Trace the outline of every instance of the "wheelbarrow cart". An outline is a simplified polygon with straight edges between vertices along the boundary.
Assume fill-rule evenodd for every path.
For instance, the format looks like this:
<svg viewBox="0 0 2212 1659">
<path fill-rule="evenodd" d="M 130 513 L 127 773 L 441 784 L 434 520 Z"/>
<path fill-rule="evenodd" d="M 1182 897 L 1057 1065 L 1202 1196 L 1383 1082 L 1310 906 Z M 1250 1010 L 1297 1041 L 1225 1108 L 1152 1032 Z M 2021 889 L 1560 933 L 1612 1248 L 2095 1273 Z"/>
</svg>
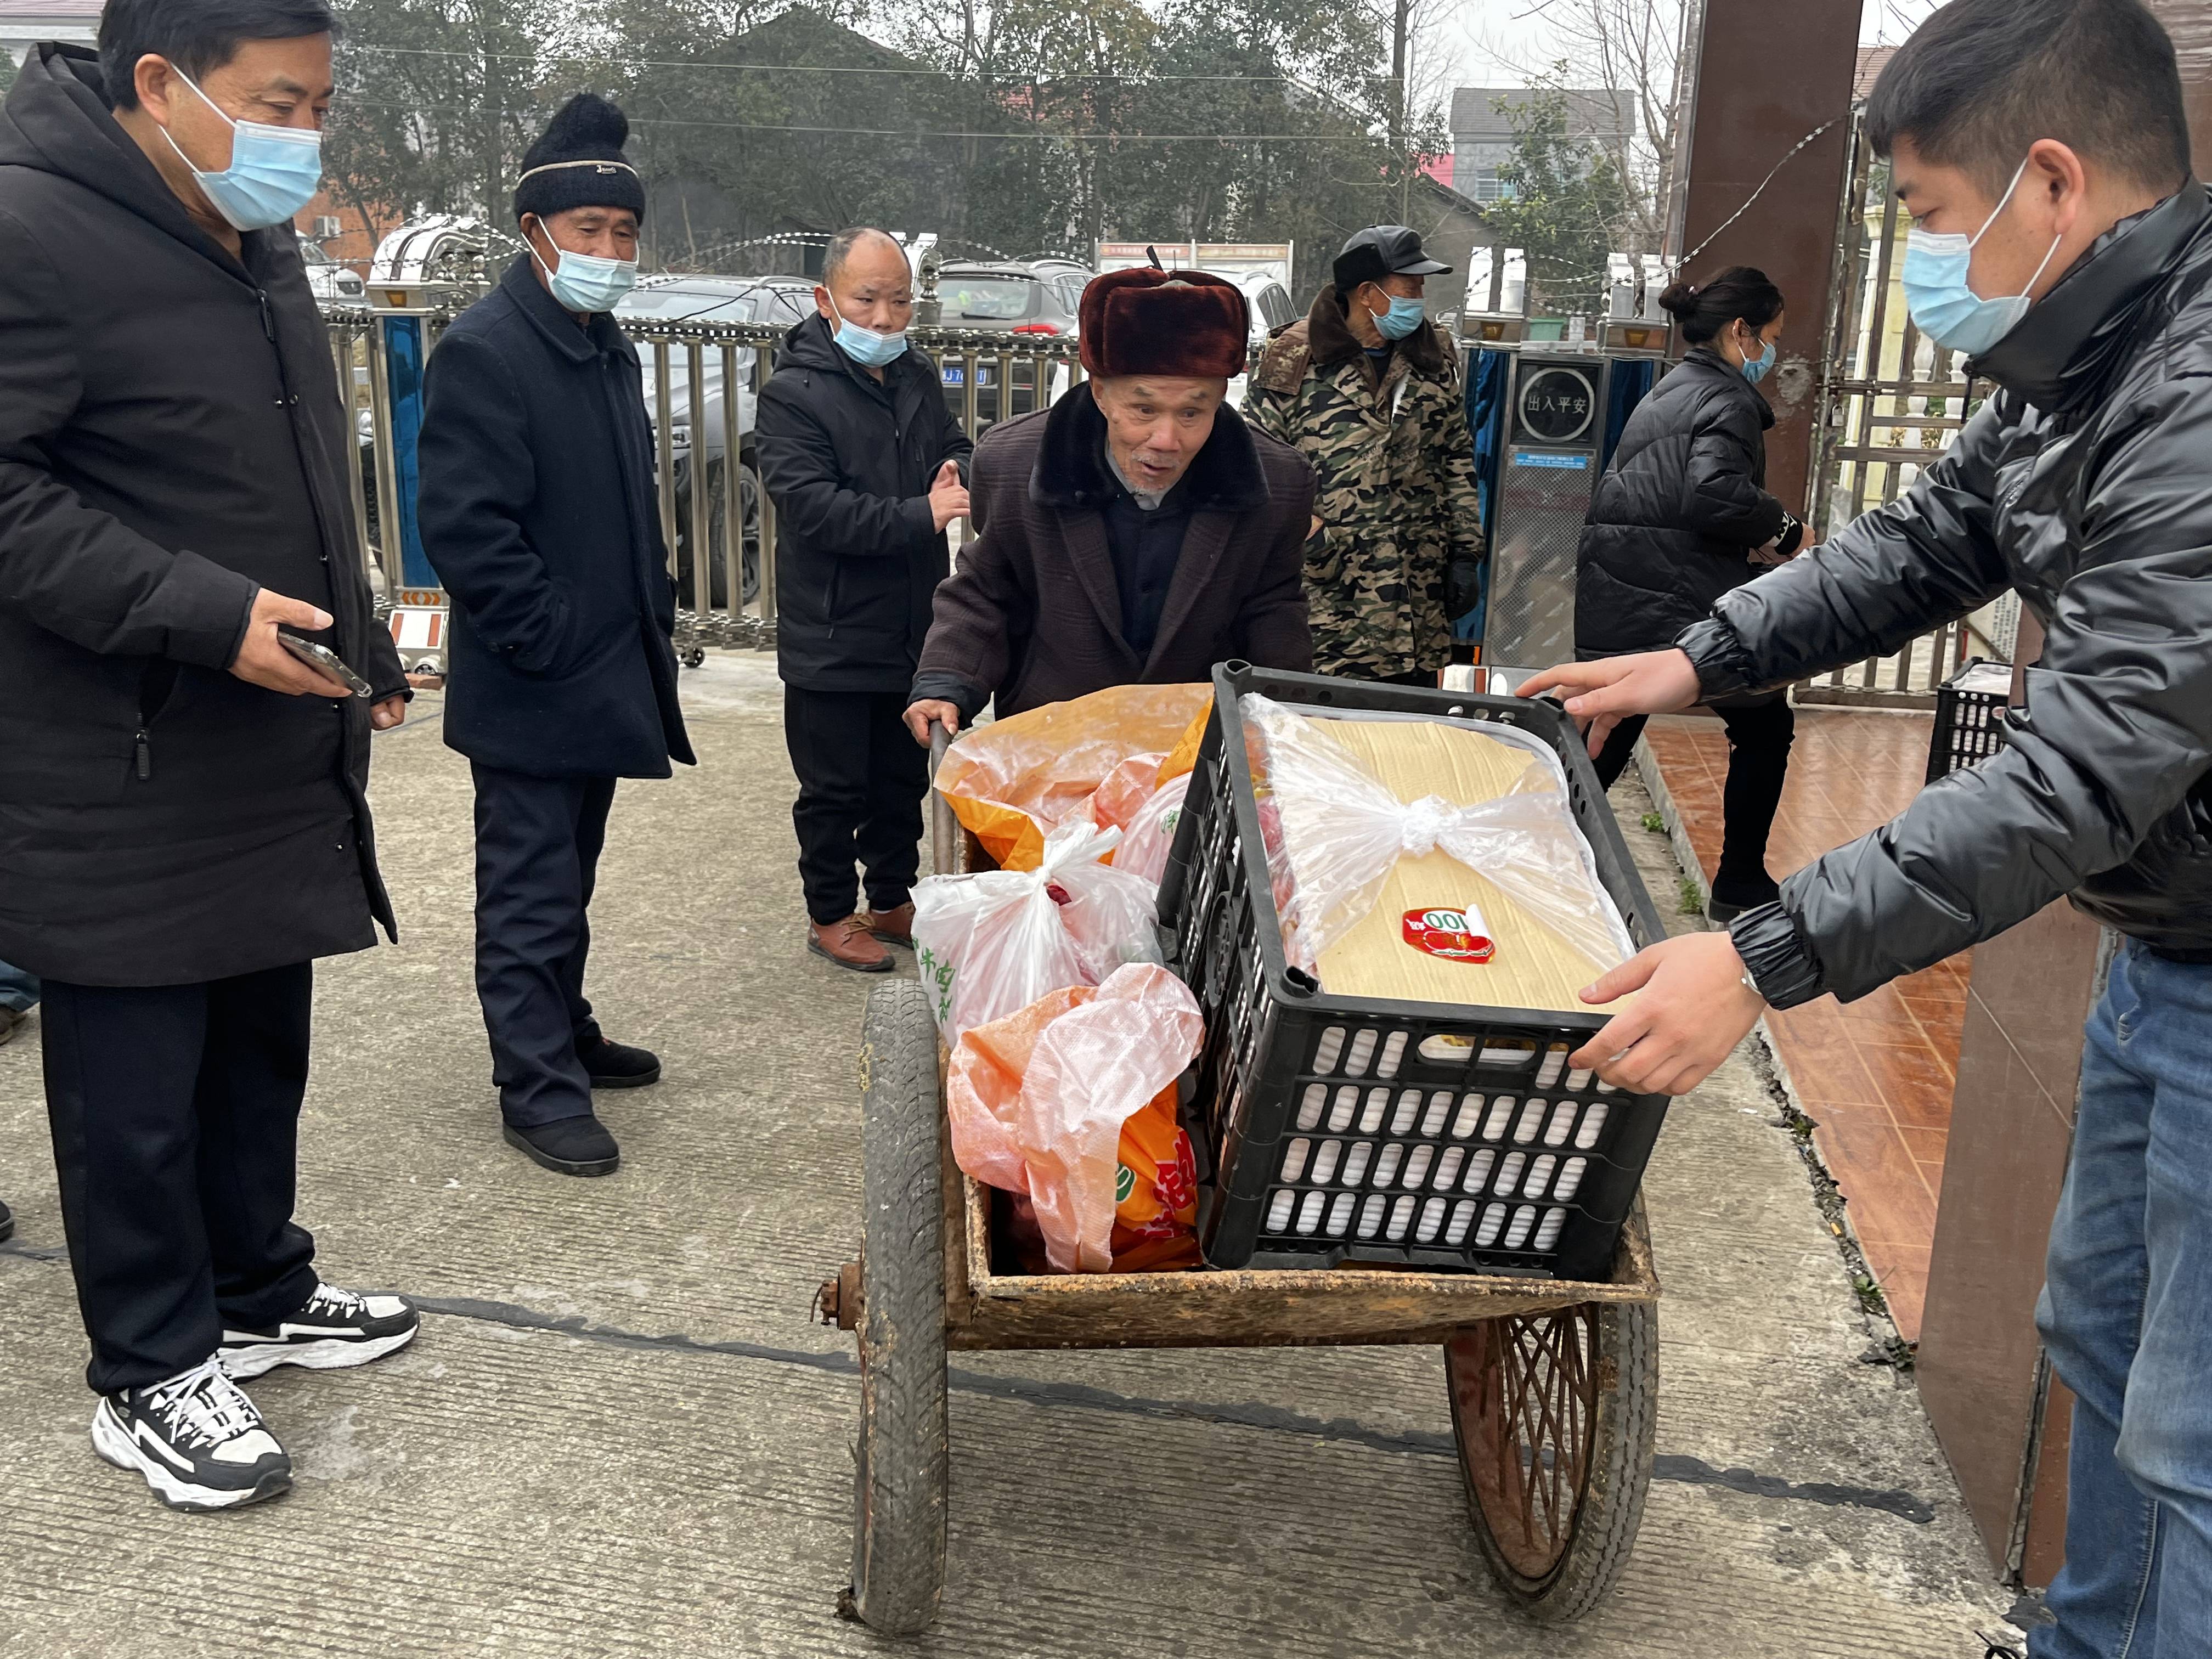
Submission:
<svg viewBox="0 0 2212 1659">
<path fill-rule="evenodd" d="M 1434 1345 L 1442 1347 L 1455 1437 L 1476 1541 L 1493 1579 L 1523 1614 L 1540 1623 L 1571 1621 L 1595 1607 L 1620 1576 L 1636 1535 L 1650 1472 L 1657 1385 L 1656 1281 L 1641 1201 L 1629 1207 L 1607 1272 L 1573 1280 L 1505 1272 L 1436 1271 L 1350 1261 L 1331 1267 L 1049 1275 L 1011 1272 L 993 1255 L 993 1193 L 961 1173 L 950 1155 L 942 1052 L 928 993 L 903 978 L 876 988 L 867 1005 L 860 1054 L 864 1167 L 861 1252 L 818 1292 L 823 1320 L 857 1334 L 861 1381 L 854 1561 L 840 1611 L 886 1634 L 917 1634 L 936 1618 L 943 1589 L 948 1507 L 948 1353 L 952 1351 Z M 938 798 L 933 839 L 940 874 L 973 866 L 981 851 Z"/>
</svg>

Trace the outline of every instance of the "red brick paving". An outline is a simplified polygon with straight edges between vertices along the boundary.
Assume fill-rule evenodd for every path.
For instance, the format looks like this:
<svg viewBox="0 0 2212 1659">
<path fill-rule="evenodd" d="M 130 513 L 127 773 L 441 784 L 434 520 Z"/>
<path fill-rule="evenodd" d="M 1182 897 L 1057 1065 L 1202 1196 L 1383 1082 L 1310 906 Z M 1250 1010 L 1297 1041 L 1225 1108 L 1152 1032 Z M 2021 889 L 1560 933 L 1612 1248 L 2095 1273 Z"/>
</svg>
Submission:
<svg viewBox="0 0 2212 1659">
<path fill-rule="evenodd" d="M 1903 1336 L 1917 1339 L 1960 1040 L 1969 955 L 1962 954 L 1844 1006 L 1830 998 L 1769 1016 L 1769 1031 L 1804 1110 L 1815 1121 L 1814 1146 L 1848 1200 L 1850 1220 Z M 1769 852 L 1769 869 L 1778 878 L 1896 816 L 1922 786 L 1930 734 L 1929 716 L 1817 708 L 1799 709 L 1790 771 Z M 1717 864 L 1722 833 L 1721 787 L 1729 759 L 1724 732 L 1717 720 L 1680 717 L 1652 720 L 1645 736 L 1710 883 Z"/>
</svg>

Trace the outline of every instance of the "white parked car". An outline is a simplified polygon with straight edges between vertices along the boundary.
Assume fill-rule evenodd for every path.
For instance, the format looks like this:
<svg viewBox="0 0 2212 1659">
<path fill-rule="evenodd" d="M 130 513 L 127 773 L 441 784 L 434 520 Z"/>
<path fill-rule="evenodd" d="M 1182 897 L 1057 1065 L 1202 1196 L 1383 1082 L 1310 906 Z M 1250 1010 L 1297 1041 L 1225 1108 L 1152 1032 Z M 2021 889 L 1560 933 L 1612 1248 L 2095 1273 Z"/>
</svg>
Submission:
<svg viewBox="0 0 2212 1659">
<path fill-rule="evenodd" d="M 367 302 L 364 282 L 355 270 L 330 258 L 319 242 L 301 237 L 299 246 L 311 289 L 319 302 L 325 305 L 364 306 Z"/>
</svg>

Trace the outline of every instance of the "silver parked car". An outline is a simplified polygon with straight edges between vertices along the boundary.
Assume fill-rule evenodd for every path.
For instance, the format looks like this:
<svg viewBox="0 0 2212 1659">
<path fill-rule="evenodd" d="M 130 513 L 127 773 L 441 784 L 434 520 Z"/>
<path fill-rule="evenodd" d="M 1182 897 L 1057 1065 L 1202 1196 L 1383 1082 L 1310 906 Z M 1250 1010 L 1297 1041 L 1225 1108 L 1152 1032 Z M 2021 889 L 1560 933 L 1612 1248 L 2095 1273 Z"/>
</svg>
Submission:
<svg viewBox="0 0 2212 1659">
<path fill-rule="evenodd" d="M 943 328 L 1006 333 L 1017 349 L 1024 341 L 1076 337 L 1079 295 L 1088 276 L 1067 261 L 947 261 L 941 269 L 938 285 Z M 976 437 L 1001 416 L 999 363 L 977 361 L 975 395 Z M 1036 362 L 1016 359 L 1005 364 L 1010 380 L 1007 415 L 1026 414 L 1039 407 Z M 966 397 L 969 365 L 947 355 L 939 366 L 948 398 L 958 407 Z"/>
<path fill-rule="evenodd" d="M 657 419 L 659 377 L 653 337 L 655 329 L 678 325 L 759 323 L 785 330 L 813 313 L 811 281 L 791 276 L 747 277 L 676 274 L 647 277 L 616 307 L 616 315 L 639 348 L 647 418 Z M 722 350 L 710 347 L 702 356 L 703 431 L 696 447 L 703 459 L 708 496 L 712 605 L 728 607 L 726 563 L 721 556 L 726 534 L 724 470 L 726 464 Z M 675 483 L 679 603 L 690 605 L 695 599 L 690 513 L 694 463 L 689 356 L 683 343 L 671 342 L 668 349 L 669 459 Z M 738 493 L 742 515 L 742 605 L 757 597 L 760 568 L 760 485 L 752 455 L 752 436 L 762 368 L 756 348 L 742 347 L 735 353 L 738 458 Z"/>
</svg>

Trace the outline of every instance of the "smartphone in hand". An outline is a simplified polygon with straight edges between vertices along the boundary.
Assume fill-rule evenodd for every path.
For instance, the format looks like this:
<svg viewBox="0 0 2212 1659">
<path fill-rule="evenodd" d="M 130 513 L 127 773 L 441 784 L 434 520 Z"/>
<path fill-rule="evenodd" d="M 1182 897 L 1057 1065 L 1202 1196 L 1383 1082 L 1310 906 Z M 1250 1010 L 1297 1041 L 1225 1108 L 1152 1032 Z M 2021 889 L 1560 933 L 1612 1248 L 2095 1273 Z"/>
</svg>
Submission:
<svg viewBox="0 0 2212 1659">
<path fill-rule="evenodd" d="M 366 698 L 372 695 L 372 688 L 331 648 L 278 628 L 277 639 L 296 658 L 346 687 L 355 697 Z"/>
</svg>

